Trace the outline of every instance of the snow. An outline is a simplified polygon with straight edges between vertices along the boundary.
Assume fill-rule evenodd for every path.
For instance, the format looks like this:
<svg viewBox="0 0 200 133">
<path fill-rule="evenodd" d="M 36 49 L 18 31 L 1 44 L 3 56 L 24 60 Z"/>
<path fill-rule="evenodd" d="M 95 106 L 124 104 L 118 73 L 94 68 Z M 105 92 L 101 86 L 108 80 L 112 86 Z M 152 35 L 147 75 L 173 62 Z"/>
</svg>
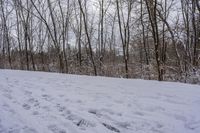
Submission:
<svg viewBox="0 0 200 133">
<path fill-rule="evenodd" d="M 62 74 L 39 72 L 32 72 L 12 70 L 0 70 L 0 133 L 119 133 L 200 133 L 200 86 L 196 85 L 190 85 L 178 83 L 138 80 L 110 78 L 102 77 L 79 76 Z"/>
</svg>

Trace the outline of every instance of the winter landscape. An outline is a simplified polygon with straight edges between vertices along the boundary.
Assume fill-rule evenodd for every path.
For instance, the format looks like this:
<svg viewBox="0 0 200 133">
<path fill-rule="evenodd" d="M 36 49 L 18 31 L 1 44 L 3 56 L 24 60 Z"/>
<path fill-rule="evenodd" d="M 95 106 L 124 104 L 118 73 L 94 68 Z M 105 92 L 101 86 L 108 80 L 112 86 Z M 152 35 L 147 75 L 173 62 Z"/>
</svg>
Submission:
<svg viewBox="0 0 200 133">
<path fill-rule="evenodd" d="M 62 74 L 39 72 L 34 72 L 11 70 L 0 70 L 0 133 L 200 133 L 200 86 L 196 85 L 190 85 L 179 83 L 175 83 L 152 81 L 148 81 L 136 79 L 123 79 L 100 77 L 79 76 Z"/>
<path fill-rule="evenodd" d="M 0 0 L 0 133 L 200 133 L 200 0 Z"/>
</svg>

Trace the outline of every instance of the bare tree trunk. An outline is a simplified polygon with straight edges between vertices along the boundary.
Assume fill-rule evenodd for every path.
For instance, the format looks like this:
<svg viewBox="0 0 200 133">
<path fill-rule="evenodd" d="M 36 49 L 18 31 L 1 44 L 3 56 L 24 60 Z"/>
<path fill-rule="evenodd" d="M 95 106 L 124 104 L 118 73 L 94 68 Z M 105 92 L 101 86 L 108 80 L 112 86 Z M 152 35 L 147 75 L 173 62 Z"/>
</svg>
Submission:
<svg viewBox="0 0 200 133">
<path fill-rule="evenodd" d="M 81 71 L 82 61 L 82 52 L 81 48 L 82 50 L 81 46 L 81 42 L 82 30 L 82 16 L 81 11 L 80 9 L 80 14 L 79 27 L 79 33 L 78 44 L 78 48 L 79 62 L 80 69 Z"/>
<path fill-rule="evenodd" d="M 65 64 L 64 67 L 65 70 L 63 71 L 66 73 L 68 73 L 68 61 L 66 51 L 66 42 L 67 44 L 68 46 L 68 28 L 69 30 L 68 26 L 69 28 L 68 22 L 69 24 L 69 0 L 67 0 L 67 14 L 66 19 L 63 13 L 63 11 L 61 5 L 60 0 L 58 2 L 61 14 L 62 20 L 62 36 L 63 50 L 63 56 Z"/>
<path fill-rule="evenodd" d="M 20 10 L 19 12 L 19 6 L 14 0 L 15 8 L 16 18 L 17 32 L 17 38 L 19 50 L 20 62 L 20 69 L 24 70 L 22 69 L 24 69 L 23 65 L 23 61 L 22 56 L 23 58 L 22 49 L 20 37 L 21 36 L 20 29 L 19 14 Z"/>
<path fill-rule="evenodd" d="M 32 30 L 33 24 L 33 17 L 31 13 L 30 15 L 29 25 L 28 23 L 29 27 L 28 25 L 28 32 L 27 30 L 28 36 L 28 40 L 30 52 L 30 54 L 32 65 L 33 70 L 36 71 L 35 63 L 34 58 L 33 43 L 33 28 Z M 31 12 L 32 12 L 32 4 L 30 7 Z"/>
<path fill-rule="evenodd" d="M 101 29 L 100 31 L 101 35 L 100 34 L 101 40 L 100 38 L 101 45 L 100 43 L 101 48 L 100 51 L 101 49 L 100 62 L 100 69 L 101 69 L 103 61 L 105 48 L 104 47 L 104 0 L 101 0 L 101 5 L 100 3 L 101 7 L 100 5 L 101 11 L 101 19 L 100 23 Z"/>
<path fill-rule="evenodd" d="M 176 57 L 179 65 L 179 67 L 180 75 L 183 71 L 182 64 L 180 54 L 178 51 L 178 49 L 176 43 L 175 36 L 173 32 L 171 27 L 170 26 L 170 25 L 167 21 L 167 20 L 166 16 L 162 16 L 161 12 L 159 11 L 161 10 L 157 10 L 159 16 L 165 25 L 166 25 L 167 29 L 169 32 L 171 36 L 172 43 L 174 48 Z M 163 58 L 164 58 L 163 61 L 164 59 L 163 63 L 167 62 L 166 61 L 166 53 L 164 53 Z M 166 47 L 168 46 L 164 45 L 163 47 L 164 47 L 162 51 L 166 52 Z"/>
<path fill-rule="evenodd" d="M 161 71 L 162 71 L 160 58 L 159 51 L 160 43 L 158 30 L 157 17 L 157 0 L 153 1 L 149 1 L 145 0 L 149 16 L 149 19 L 151 24 L 153 37 L 155 50 L 155 56 L 157 65 L 158 79 L 160 81 L 164 80 L 163 79 L 163 76 Z"/>
<path fill-rule="evenodd" d="M 149 65 L 149 59 L 147 50 L 146 45 L 146 41 L 145 28 L 143 20 L 144 19 L 143 16 L 143 12 L 144 14 L 143 9 L 143 0 L 139 1 L 141 2 L 141 8 L 140 6 L 141 10 L 141 18 L 142 32 L 142 36 L 144 48 L 145 53 L 146 65 Z"/>
<path fill-rule="evenodd" d="M 11 45 L 10 47 L 9 31 L 7 30 L 9 30 L 7 24 L 7 22 L 4 10 L 4 4 L 3 0 L 0 1 L 1 5 L 2 16 L 3 26 L 3 33 L 4 31 L 3 35 L 4 33 L 3 41 L 4 39 L 3 43 L 7 44 L 7 48 L 8 58 L 10 68 L 12 69 L 11 53 L 10 49 Z"/>
<path fill-rule="evenodd" d="M 122 43 L 123 52 L 123 56 L 125 68 L 125 77 L 128 78 L 129 78 L 128 60 L 129 58 L 129 44 L 130 36 L 129 23 L 131 8 L 132 10 L 131 5 L 133 3 L 129 2 L 128 3 L 128 15 L 126 25 L 123 19 L 123 22 L 124 32 L 122 30 L 122 25 L 120 11 L 119 0 L 116 0 L 117 10 L 118 22 L 120 34 L 121 39 Z M 121 14 L 123 15 L 123 13 Z M 123 18 L 123 16 L 121 17 Z"/>
<path fill-rule="evenodd" d="M 56 46 L 57 52 L 59 58 L 60 72 L 63 73 L 64 72 L 63 69 L 63 62 L 62 55 L 60 51 L 60 45 L 59 47 L 57 32 L 55 19 L 53 13 L 52 6 L 50 0 L 47 0 L 48 7 L 50 12 L 50 15 L 53 26 L 54 41 L 54 43 L 55 43 L 57 44 L 53 44 Z"/>
<path fill-rule="evenodd" d="M 196 0 L 196 5 L 199 12 L 200 12 L 200 4 L 199 0 Z"/>
<path fill-rule="evenodd" d="M 192 0 L 192 19 L 193 33 L 194 33 L 193 37 L 194 41 L 193 54 L 193 66 L 197 66 L 197 60 L 198 56 L 197 49 L 197 42 L 198 38 L 197 33 L 196 20 L 195 16 L 196 12 L 196 4 L 194 0 Z"/>
<path fill-rule="evenodd" d="M 83 10 L 82 3 L 81 5 L 81 0 L 78 0 L 78 1 L 82 15 L 83 15 L 83 19 L 85 31 L 88 43 L 89 46 L 90 58 L 91 59 L 94 71 L 94 75 L 97 76 L 97 72 L 96 67 L 94 60 L 93 53 L 92 49 L 91 42 L 88 29 L 87 25 L 88 27 L 86 20 L 87 19 L 84 11 Z"/>
</svg>

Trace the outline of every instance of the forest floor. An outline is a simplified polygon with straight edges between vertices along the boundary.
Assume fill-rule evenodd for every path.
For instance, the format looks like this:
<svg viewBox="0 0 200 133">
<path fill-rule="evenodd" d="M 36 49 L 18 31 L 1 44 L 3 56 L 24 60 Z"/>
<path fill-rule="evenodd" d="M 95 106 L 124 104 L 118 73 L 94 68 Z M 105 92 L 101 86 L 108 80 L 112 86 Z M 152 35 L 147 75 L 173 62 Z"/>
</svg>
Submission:
<svg viewBox="0 0 200 133">
<path fill-rule="evenodd" d="M 82 76 L 40 72 L 32 72 L 12 70 L 0 70 L 0 133 L 200 133 L 200 86 L 177 83 L 140 80 L 138 79 L 120 79 L 114 78 Z"/>
</svg>

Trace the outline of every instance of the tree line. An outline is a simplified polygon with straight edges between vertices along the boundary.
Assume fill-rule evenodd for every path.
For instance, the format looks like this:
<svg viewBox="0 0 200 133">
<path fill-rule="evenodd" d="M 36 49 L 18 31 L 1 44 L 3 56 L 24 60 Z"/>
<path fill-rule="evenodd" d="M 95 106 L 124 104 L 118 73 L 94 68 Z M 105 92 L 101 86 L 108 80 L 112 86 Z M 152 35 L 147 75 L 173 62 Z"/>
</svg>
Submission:
<svg viewBox="0 0 200 133">
<path fill-rule="evenodd" d="M 98 75 L 103 76 L 132 78 L 153 79 L 171 81 L 177 81 L 193 83 L 200 83 L 200 69 L 199 65 L 200 61 L 200 0 L 0 0 L 0 68 L 55 72 L 77 74 Z"/>
</svg>

